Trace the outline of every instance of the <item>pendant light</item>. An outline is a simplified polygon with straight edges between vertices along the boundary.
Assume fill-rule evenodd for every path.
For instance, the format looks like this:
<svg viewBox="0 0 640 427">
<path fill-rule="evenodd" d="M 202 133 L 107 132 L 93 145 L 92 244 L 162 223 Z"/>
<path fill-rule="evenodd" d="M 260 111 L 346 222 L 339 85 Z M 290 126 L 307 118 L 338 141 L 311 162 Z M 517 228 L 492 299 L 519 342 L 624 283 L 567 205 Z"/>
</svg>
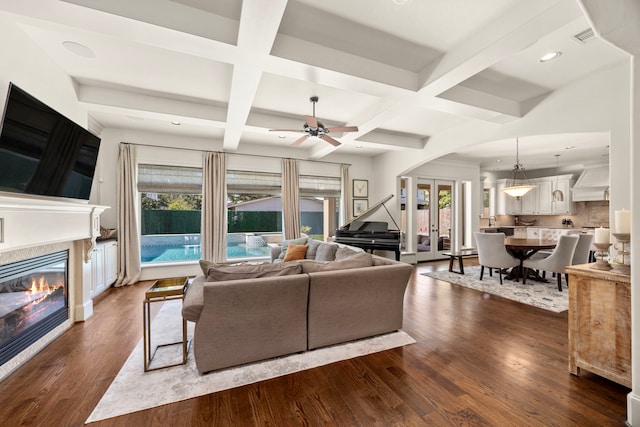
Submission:
<svg viewBox="0 0 640 427">
<path fill-rule="evenodd" d="M 556 160 L 556 188 L 552 193 L 552 197 L 553 201 L 557 202 L 561 202 L 564 201 L 564 197 L 563 193 L 559 188 L 558 166 L 559 154 L 555 154 Z"/>
<path fill-rule="evenodd" d="M 525 170 L 523 166 L 519 160 L 519 141 L 516 137 L 516 163 L 513 169 L 511 185 L 500 190 L 508 195 L 518 199 L 528 193 L 532 189 L 536 187 L 530 184 L 528 178 L 526 177 Z M 519 173 L 522 175 L 526 181 L 526 185 L 519 185 L 515 176 Z"/>
</svg>

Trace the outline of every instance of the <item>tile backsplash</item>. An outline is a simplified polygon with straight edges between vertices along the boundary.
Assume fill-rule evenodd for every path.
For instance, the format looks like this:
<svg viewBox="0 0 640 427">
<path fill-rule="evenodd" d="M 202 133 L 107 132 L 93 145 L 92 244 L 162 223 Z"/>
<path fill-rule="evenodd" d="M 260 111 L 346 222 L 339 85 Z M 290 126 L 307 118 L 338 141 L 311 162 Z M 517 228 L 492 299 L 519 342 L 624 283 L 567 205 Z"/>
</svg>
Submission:
<svg viewBox="0 0 640 427">
<path fill-rule="evenodd" d="M 571 215 L 566 214 L 562 215 L 519 215 L 519 220 L 527 222 L 535 220 L 534 226 L 540 227 L 559 228 L 563 228 L 562 219 L 570 219 L 574 228 L 587 227 L 609 227 L 609 201 L 587 201 L 585 202 L 574 202 L 573 211 L 575 212 Z M 497 226 L 510 226 L 514 225 L 514 219 L 515 215 L 501 215 L 496 217 L 496 221 L 492 221 L 492 225 Z M 488 227 L 488 219 L 480 219 L 480 227 Z"/>
</svg>

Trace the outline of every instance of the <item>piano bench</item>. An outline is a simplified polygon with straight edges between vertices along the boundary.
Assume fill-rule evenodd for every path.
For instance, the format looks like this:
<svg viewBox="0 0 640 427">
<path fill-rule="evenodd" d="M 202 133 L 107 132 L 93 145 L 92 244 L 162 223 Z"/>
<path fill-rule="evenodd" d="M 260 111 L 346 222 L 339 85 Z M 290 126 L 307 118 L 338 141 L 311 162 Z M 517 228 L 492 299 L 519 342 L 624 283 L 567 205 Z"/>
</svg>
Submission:
<svg viewBox="0 0 640 427">
<path fill-rule="evenodd" d="M 465 250 L 445 252 L 442 254 L 449 257 L 449 272 L 452 272 L 460 274 L 464 274 L 463 258 L 468 257 L 473 257 L 478 255 L 477 249 L 465 249 Z M 459 270 L 454 272 L 453 265 L 455 259 L 458 259 Z"/>
</svg>

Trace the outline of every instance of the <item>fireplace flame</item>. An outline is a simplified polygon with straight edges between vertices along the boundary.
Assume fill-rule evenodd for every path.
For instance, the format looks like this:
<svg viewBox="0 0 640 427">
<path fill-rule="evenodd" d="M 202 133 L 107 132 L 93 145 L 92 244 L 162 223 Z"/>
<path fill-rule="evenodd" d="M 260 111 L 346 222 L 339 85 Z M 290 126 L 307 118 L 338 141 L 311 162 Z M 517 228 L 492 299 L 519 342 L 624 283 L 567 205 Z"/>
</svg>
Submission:
<svg viewBox="0 0 640 427">
<path fill-rule="evenodd" d="M 50 295 L 56 290 L 64 286 L 63 282 L 50 285 L 44 276 L 43 276 L 38 279 L 32 277 L 30 290 L 28 293 L 29 297 L 29 301 L 34 305 L 38 304 Z"/>
</svg>

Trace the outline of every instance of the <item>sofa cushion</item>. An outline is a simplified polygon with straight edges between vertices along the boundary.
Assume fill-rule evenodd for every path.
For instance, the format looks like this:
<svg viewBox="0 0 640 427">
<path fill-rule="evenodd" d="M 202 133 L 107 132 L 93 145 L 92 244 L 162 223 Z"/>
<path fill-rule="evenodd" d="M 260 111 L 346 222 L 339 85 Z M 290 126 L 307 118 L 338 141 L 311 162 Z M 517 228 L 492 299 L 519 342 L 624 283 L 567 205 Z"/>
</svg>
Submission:
<svg viewBox="0 0 640 427">
<path fill-rule="evenodd" d="M 357 253 L 361 252 L 362 251 L 355 250 L 347 246 L 338 246 L 338 247 L 335 254 L 335 260 L 341 260 L 349 257 Z"/>
<path fill-rule="evenodd" d="M 209 268 L 216 267 L 220 265 L 212 261 L 208 261 L 200 258 L 199 263 L 200 267 L 205 277 L 208 273 Z"/>
<path fill-rule="evenodd" d="M 335 260 L 335 254 L 339 245 L 328 243 L 321 243 L 318 247 L 316 254 L 315 261 L 331 261 Z"/>
<path fill-rule="evenodd" d="M 268 262 L 260 264 L 248 264 L 227 266 L 221 265 L 209 268 L 207 275 L 207 282 L 245 279 L 278 276 L 282 276 L 301 273 L 302 269 L 300 265 L 291 263 L 285 264 L 281 263 L 273 264 Z"/>
<path fill-rule="evenodd" d="M 318 247 L 324 242 L 315 239 L 309 238 L 307 244 L 308 244 L 308 248 L 306 253 L 305 258 L 308 259 L 314 260 L 316 257 Z"/>
<path fill-rule="evenodd" d="M 303 237 L 296 239 L 292 239 L 283 241 L 282 246 L 281 252 L 279 256 L 279 259 L 283 260 L 286 254 L 288 246 L 290 243 L 298 245 L 303 245 L 307 243 L 308 239 L 307 237 Z"/>
<path fill-rule="evenodd" d="M 222 264 L 216 263 L 212 261 L 201 259 L 200 261 L 199 259 L 199 264 L 203 273 L 206 277 L 210 268 L 224 266 L 228 267 L 229 266 L 244 265 L 248 264 L 246 262 L 226 263 Z"/>
<path fill-rule="evenodd" d="M 298 263 L 302 266 L 302 273 L 309 273 L 327 271 L 340 270 L 364 267 L 371 267 L 373 263 L 371 254 L 363 252 L 361 253 L 357 253 L 347 258 L 336 261 L 319 261 L 305 260 Z"/>
<path fill-rule="evenodd" d="M 288 262 L 286 261 L 300 260 L 305 259 L 305 256 L 308 249 L 308 245 L 298 245 L 290 243 L 283 261 Z"/>
</svg>

